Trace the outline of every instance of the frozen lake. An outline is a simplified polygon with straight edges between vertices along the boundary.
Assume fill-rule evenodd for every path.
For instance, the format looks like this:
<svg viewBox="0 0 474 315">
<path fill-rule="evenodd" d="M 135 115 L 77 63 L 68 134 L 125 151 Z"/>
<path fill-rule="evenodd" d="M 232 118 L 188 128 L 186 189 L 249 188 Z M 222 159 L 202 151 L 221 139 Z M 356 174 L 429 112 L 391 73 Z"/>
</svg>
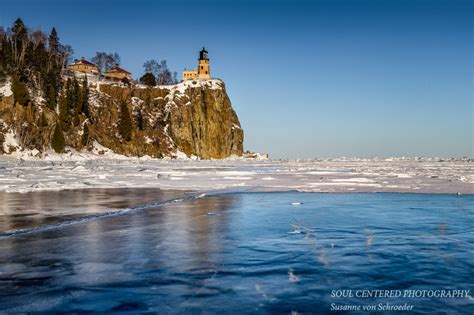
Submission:
<svg viewBox="0 0 474 315">
<path fill-rule="evenodd" d="M 181 198 L 183 192 L 146 189 L 33 192 L 23 194 L 3 193 L 0 209 L 0 309 L 7 313 L 32 312 L 98 312 L 127 311 L 131 313 L 195 314 L 234 313 L 330 313 L 331 304 L 369 304 L 384 303 L 413 305 L 413 312 L 431 314 L 440 311 L 472 315 L 474 306 L 472 298 L 364 299 L 331 297 L 331 291 L 339 289 L 474 289 L 472 281 L 474 277 L 474 195 L 375 193 L 321 193 L 279 192 L 237 193 L 209 196 L 197 195 Z"/>
<path fill-rule="evenodd" d="M 474 168 L 471 159 L 446 160 L 438 159 L 350 159 L 320 160 L 278 160 L 260 161 L 240 159 L 232 160 L 151 160 L 136 158 L 111 159 L 77 155 L 70 156 L 65 154 L 45 159 L 26 160 L 0 155 L 0 191 L 12 192 L 49 191 L 69 189 L 106 188 L 151 188 L 206 191 L 220 189 L 244 189 L 250 191 L 284 191 L 293 190 L 303 192 L 401 192 L 474 194 Z"/>
</svg>

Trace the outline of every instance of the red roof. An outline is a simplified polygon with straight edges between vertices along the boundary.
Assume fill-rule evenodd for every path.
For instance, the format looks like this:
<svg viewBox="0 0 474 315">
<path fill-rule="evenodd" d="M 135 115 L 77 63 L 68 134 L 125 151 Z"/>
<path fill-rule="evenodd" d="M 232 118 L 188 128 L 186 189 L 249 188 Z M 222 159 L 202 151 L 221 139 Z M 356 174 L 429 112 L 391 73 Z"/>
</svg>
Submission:
<svg viewBox="0 0 474 315">
<path fill-rule="evenodd" d="M 78 60 L 77 61 L 76 59 L 74 64 L 81 64 L 91 66 L 98 66 L 96 65 L 95 64 L 88 61 L 82 58 Z"/>
<path fill-rule="evenodd" d="M 131 73 L 117 66 L 115 66 L 112 70 L 111 72 L 118 72 L 122 73 L 131 74 Z"/>
<path fill-rule="evenodd" d="M 79 61 L 79 62 L 83 64 L 92 66 L 96 66 L 95 64 L 84 59 Z"/>
</svg>

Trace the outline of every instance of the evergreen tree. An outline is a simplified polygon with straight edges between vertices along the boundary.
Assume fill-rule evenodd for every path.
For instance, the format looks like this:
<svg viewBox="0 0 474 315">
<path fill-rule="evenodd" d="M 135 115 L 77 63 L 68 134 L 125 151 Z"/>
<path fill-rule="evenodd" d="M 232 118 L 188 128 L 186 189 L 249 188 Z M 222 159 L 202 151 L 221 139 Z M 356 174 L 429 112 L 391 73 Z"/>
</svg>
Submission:
<svg viewBox="0 0 474 315">
<path fill-rule="evenodd" d="M 78 126 L 80 124 L 80 120 L 79 115 L 76 111 L 73 115 L 73 117 L 72 121 L 74 126 Z"/>
<path fill-rule="evenodd" d="M 60 127 L 60 122 L 57 122 L 54 130 L 51 142 L 51 146 L 54 150 L 55 152 L 59 153 L 63 153 L 64 151 L 65 141 L 61 126 Z"/>
<path fill-rule="evenodd" d="M 47 99 L 48 103 L 55 104 L 57 103 L 57 92 L 61 90 L 62 88 L 61 76 L 56 73 L 55 70 L 46 71 L 47 65 L 47 60 L 43 64 L 39 66 L 40 70 L 38 70 L 39 76 L 41 80 L 41 87 L 43 90 L 43 92 Z M 53 92 L 54 90 L 54 94 L 52 94 Z"/>
<path fill-rule="evenodd" d="M 50 86 L 49 93 L 49 98 L 48 107 L 53 110 L 55 109 L 56 105 L 56 93 L 53 86 Z"/>
<path fill-rule="evenodd" d="M 74 93 L 72 80 L 69 77 L 66 82 L 65 89 L 66 96 L 67 112 L 70 114 L 74 113 Z"/>
<path fill-rule="evenodd" d="M 152 73 L 148 72 L 147 72 L 139 79 L 140 83 L 151 87 L 156 86 L 156 79 L 154 75 Z"/>
<path fill-rule="evenodd" d="M 124 77 L 124 79 L 123 77 L 121 81 L 124 85 L 129 86 L 130 86 L 130 81 L 127 77 Z"/>
<path fill-rule="evenodd" d="M 139 130 L 143 130 L 144 128 L 144 122 L 143 115 L 141 110 L 138 110 L 138 111 L 135 117 L 135 121 L 136 125 Z"/>
<path fill-rule="evenodd" d="M 73 89 L 74 101 L 73 106 L 74 110 L 76 113 L 80 113 L 82 108 L 82 100 L 83 96 L 81 87 L 79 84 L 78 80 L 75 78 L 74 77 L 73 84 Z"/>
<path fill-rule="evenodd" d="M 64 45 L 60 45 L 56 30 L 53 29 L 49 38 L 40 30 L 29 30 L 21 19 L 17 19 L 12 26 L 10 31 L 6 32 L 0 27 L 0 72 L 4 72 L 9 75 L 17 74 L 22 82 L 34 89 L 41 89 L 48 103 L 52 100 L 49 99 L 50 88 L 53 87 L 55 91 L 59 91 L 62 85 L 61 72 L 65 64 L 64 61 L 67 56 Z M 45 48 L 48 41 L 50 49 Z"/>
<path fill-rule="evenodd" d="M 0 70 L 1 70 L 7 73 L 11 70 L 14 64 L 13 59 L 12 50 L 12 46 L 11 42 L 5 33 L 1 41 L 0 52 Z"/>
<path fill-rule="evenodd" d="M 3 153 L 3 145 L 5 141 L 5 138 L 3 133 L 0 133 L 0 153 Z"/>
<path fill-rule="evenodd" d="M 48 41 L 49 50 L 53 53 L 57 53 L 58 51 L 59 44 L 59 40 L 57 32 L 55 28 L 56 27 L 53 27 L 50 34 Z"/>
<path fill-rule="evenodd" d="M 83 100 L 83 97 L 82 90 L 76 78 L 74 78 L 72 87 L 73 91 L 73 122 L 74 126 L 78 126 L 80 122 L 79 116 L 81 112 Z"/>
<path fill-rule="evenodd" d="M 81 138 L 81 142 L 83 146 L 87 146 L 89 139 L 89 129 L 88 124 L 84 124 L 83 133 Z"/>
<path fill-rule="evenodd" d="M 67 130 L 69 125 L 70 125 L 70 121 L 67 104 L 67 98 L 65 94 L 65 91 L 63 90 L 59 98 L 58 104 L 59 116 L 60 123 L 63 130 Z"/>
<path fill-rule="evenodd" d="M 48 122 L 47 120 L 44 112 L 42 112 L 41 115 L 40 122 L 40 126 L 42 127 L 46 127 L 48 126 Z"/>
<path fill-rule="evenodd" d="M 28 90 L 26 84 L 22 82 L 18 76 L 19 75 L 14 75 L 12 78 L 12 83 L 11 88 L 13 93 L 14 99 L 14 101 L 19 103 L 21 105 L 27 105 L 27 104 L 29 97 Z"/>
<path fill-rule="evenodd" d="M 89 105 L 88 99 L 89 97 L 89 89 L 88 85 L 87 74 L 84 78 L 82 85 L 82 99 L 81 112 L 88 118 L 90 118 Z"/>
<path fill-rule="evenodd" d="M 14 23 L 11 29 L 12 33 L 12 39 L 15 41 L 23 41 L 27 39 L 28 34 L 27 29 L 24 23 L 21 18 L 17 18 Z"/>
<path fill-rule="evenodd" d="M 132 136 L 132 122 L 129 110 L 126 103 L 122 102 L 120 105 L 120 112 L 119 116 L 118 129 L 119 133 L 124 140 L 129 141 L 131 140 Z"/>
</svg>

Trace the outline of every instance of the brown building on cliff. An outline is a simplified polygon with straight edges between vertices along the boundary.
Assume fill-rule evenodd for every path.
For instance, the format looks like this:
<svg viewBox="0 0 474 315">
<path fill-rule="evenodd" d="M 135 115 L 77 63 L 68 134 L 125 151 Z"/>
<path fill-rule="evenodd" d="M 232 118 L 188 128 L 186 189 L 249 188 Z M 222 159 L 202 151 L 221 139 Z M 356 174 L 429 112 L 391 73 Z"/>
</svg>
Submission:
<svg viewBox="0 0 474 315">
<path fill-rule="evenodd" d="M 68 69 L 70 70 L 88 74 L 93 74 L 97 75 L 99 74 L 99 70 L 98 66 L 93 63 L 88 61 L 82 57 L 80 58 L 82 59 L 75 59 L 73 64 L 68 65 Z"/>
<path fill-rule="evenodd" d="M 104 75 L 105 78 L 114 81 L 120 81 L 127 77 L 128 80 L 132 80 L 132 78 L 131 73 L 123 69 L 118 66 L 116 66 L 111 70 L 107 71 Z"/>
</svg>

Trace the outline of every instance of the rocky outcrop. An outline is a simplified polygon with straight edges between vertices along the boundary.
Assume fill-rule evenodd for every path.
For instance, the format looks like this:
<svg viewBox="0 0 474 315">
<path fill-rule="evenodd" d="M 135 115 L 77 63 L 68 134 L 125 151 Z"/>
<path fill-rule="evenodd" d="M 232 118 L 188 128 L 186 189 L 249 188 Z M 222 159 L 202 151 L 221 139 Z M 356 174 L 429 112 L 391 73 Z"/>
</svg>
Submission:
<svg viewBox="0 0 474 315">
<path fill-rule="evenodd" d="M 79 125 L 66 128 L 64 135 L 67 145 L 79 150 L 92 150 L 94 143 L 98 143 L 120 154 L 131 156 L 139 156 L 148 155 L 154 157 L 174 156 L 179 150 L 189 156 L 194 155 L 204 159 L 215 158 L 223 158 L 233 155 L 243 155 L 243 133 L 237 116 L 232 107 L 223 82 L 219 80 L 209 80 L 207 81 L 188 81 L 176 85 L 147 88 L 142 86 L 130 87 L 107 83 L 98 82 L 90 84 L 89 105 L 90 119 L 81 116 Z M 0 122 L 0 138 L 8 133 L 13 133 L 21 148 L 43 151 L 50 148 L 52 132 L 58 119 L 58 114 L 39 101 L 33 102 L 26 106 L 14 104 L 11 96 L 0 97 Z M 118 125 L 120 114 L 120 106 L 124 102 L 131 114 L 133 123 L 131 141 L 123 140 L 118 131 Z"/>
</svg>

